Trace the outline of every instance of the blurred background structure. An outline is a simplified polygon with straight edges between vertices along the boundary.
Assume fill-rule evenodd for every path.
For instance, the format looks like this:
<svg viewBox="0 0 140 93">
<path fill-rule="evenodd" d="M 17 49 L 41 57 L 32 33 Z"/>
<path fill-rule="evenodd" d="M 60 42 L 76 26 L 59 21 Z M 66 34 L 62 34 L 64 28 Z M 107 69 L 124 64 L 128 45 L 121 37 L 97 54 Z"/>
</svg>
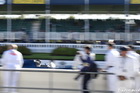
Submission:
<svg viewBox="0 0 140 93">
<path fill-rule="evenodd" d="M 59 0 L 61 1 L 53 0 L 28 0 L 28 2 L 21 0 L 1 0 L 0 3 L 0 40 L 1 42 L 5 42 L 34 43 L 45 43 L 43 42 L 50 43 L 98 43 L 103 44 L 110 39 L 116 40 L 115 41 L 119 44 L 138 43 L 140 39 L 139 33 L 140 27 L 140 17 L 139 13 L 140 5 L 139 7 L 140 2 L 136 0 L 103 0 L 105 1 L 99 0 L 76 0 L 71 1 L 67 0 Z"/>
<path fill-rule="evenodd" d="M 91 44 L 93 47 L 93 52 L 97 54 L 96 57 L 96 62 L 102 69 L 104 66 L 104 55 L 107 51 L 107 47 L 106 44 L 109 40 L 113 41 L 117 44 L 116 48 L 119 49 L 122 45 L 134 44 L 137 51 L 140 53 L 140 12 L 140 0 L 0 0 L 0 54 L 2 54 L 5 49 L 5 45 L 12 43 L 22 46 L 19 50 L 24 56 L 24 68 L 33 68 L 31 69 L 24 69 L 21 72 L 21 81 L 19 86 L 22 88 L 21 93 L 38 93 L 41 89 L 41 93 L 47 92 L 48 93 L 78 93 L 79 86 L 79 82 L 77 83 L 72 79 L 77 75 L 78 71 L 66 70 L 62 69 L 72 69 L 73 62 L 74 56 L 76 53 L 76 49 L 82 50 L 85 44 Z M 100 91 L 92 92 L 95 93 L 111 93 L 107 91 L 105 75 L 100 75 L 92 84 L 91 88 L 92 90 L 96 89 Z M 48 70 L 49 66 L 50 60 L 53 60 L 56 65 L 57 70 Z M 41 61 L 39 64 L 33 60 Z M 29 90 L 27 89 L 39 89 L 37 90 Z M 40 72 L 46 72 L 45 74 Z M 2 82 L 0 79 L 0 85 Z M 40 86 L 42 88 L 36 88 Z"/>
</svg>

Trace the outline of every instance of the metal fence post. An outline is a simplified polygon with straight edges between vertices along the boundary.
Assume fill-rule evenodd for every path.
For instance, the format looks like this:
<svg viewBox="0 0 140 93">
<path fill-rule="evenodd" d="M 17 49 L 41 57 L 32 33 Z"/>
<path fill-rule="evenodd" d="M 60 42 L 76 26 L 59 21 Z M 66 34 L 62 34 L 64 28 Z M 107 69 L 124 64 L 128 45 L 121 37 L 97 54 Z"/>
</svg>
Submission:
<svg viewBox="0 0 140 93">
<path fill-rule="evenodd" d="M 49 88 L 52 89 L 53 87 L 53 73 L 49 72 Z M 53 90 L 49 90 L 49 93 L 53 93 Z"/>
</svg>

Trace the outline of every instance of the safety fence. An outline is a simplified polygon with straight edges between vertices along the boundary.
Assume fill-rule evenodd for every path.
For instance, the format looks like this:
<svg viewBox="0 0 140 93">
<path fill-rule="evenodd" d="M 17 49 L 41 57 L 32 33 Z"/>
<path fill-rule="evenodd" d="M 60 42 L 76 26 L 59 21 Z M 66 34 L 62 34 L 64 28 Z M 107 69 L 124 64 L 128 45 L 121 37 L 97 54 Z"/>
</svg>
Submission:
<svg viewBox="0 0 140 93">
<path fill-rule="evenodd" d="M 0 32 L 0 38 L 1 42 L 3 40 L 7 40 L 7 39 L 12 41 L 19 40 L 27 41 L 31 40 L 31 39 L 35 41 L 40 40 L 82 40 L 80 41 L 87 40 L 107 40 L 111 39 L 116 40 L 126 40 L 131 41 L 140 40 L 140 33 L 136 32 L 129 33 L 119 32 L 30 32 L 30 34 L 28 34 L 24 32 Z"/>
<path fill-rule="evenodd" d="M 55 75 L 56 73 L 57 79 L 62 78 L 59 83 L 60 83 L 59 86 L 61 86 L 61 84 L 64 80 L 65 82 L 64 76 L 66 78 L 65 76 L 67 75 L 68 76 L 71 74 L 76 74 L 74 75 L 75 76 L 69 77 L 69 80 L 65 80 L 68 81 L 66 82 L 71 84 L 71 82 L 77 74 L 79 74 L 81 73 L 77 70 L 61 70 L 45 69 L 16 69 L 18 70 L 10 69 L 0 69 L 0 72 L 6 71 L 10 71 L 14 72 L 14 71 L 18 72 L 16 71 L 24 73 L 28 74 L 26 73 L 28 73 L 32 74 L 30 73 L 46 73 L 48 77 L 48 82 L 45 83 L 48 83 L 48 87 L 47 88 L 45 87 L 46 88 L 34 87 L 10 87 L 0 86 L 0 89 L 6 88 L 11 89 L 26 90 L 40 90 L 49 91 L 46 93 L 56 93 L 55 91 L 57 91 L 57 93 L 63 93 L 63 92 L 65 93 L 69 92 L 67 93 L 71 92 L 69 93 L 73 92 L 71 93 L 77 93 L 81 91 L 81 92 L 84 91 L 88 91 L 86 90 L 79 89 L 73 88 L 62 87 L 60 88 L 56 87 L 56 88 L 54 87 L 55 81 L 58 83 L 55 79 L 56 79 Z M 93 89 L 96 86 L 92 86 L 92 89 L 93 90 L 88 90 L 92 93 L 113 93 L 112 91 L 102 90 L 97 90 Z M 85 72 L 85 74 L 92 74 L 90 75 L 94 74 L 107 75 L 113 75 L 113 73 L 100 72 L 96 73 L 98 72 Z M 61 75 L 58 78 L 58 76 L 60 73 Z M 70 81 L 70 78 L 72 79 Z M 102 86 L 97 86 L 100 87 Z M 38 82 L 37 80 L 36 82 Z M 69 85 L 71 86 L 73 85 Z"/>
<path fill-rule="evenodd" d="M 10 44 L 17 44 L 19 46 L 25 46 L 29 48 L 32 52 L 37 53 L 50 53 L 55 49 L 61 47 L 75 48 L 81 50 L 83 50 L 83 47 L 88 44 L 70 44 L 58 43 L 60 44 L 56 43 L 0 43 L 0 46 L 4 46 Z M 108 49 L 107 50 L 107 45 L 103 45 L 95 44 L 94 45 L 90 44 L 92 47 L 93 45 L 93 47 L 92 51 L 97 54 L 105 54 L 106 53 Z M 122 46 L 125 46 L 123 45 L 116 45 L 117 50 L 118 49 Z M 140 46 L 136 45 L 138 46 L 135 46 L 136 50 L 140 50 Z"/>
</svg>

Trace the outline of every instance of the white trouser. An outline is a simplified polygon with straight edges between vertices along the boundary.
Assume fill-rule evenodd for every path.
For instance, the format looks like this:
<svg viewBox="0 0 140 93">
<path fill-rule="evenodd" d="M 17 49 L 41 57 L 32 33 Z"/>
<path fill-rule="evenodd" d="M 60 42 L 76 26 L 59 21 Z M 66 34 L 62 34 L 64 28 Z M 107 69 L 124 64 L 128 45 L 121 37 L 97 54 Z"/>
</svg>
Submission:
<svg viewBox="0 0 140 93">
<path fill-rule="evenodd" d="M 140 76 L 136 76 L 138 77 L 135 77 L 135 87 L 136 93 L 140 93 Z"/>
<path fill-rule="evenodd" d="M 135 86 L 134 83 L 136 81 L 129 79 L 128 80 L 120 81 L 119 79 L 118 84 L 118 92 L 116 93 L 135 93 L 137 92 L 133 91 L 135 87 L 133 86 Z"/>
<path fill-rule="evenodd" d="M 107 75 L 107 79 L 108 91 L 114 91 L 112 92 L 117 93 L 116 90 L 117 92 L 117 76 L 115 75 Z M 108 73 L 114 73 L 115 69 L 114 71 L 114 67 L 112 67 L 108 69 Z"/>
<path fill-rule="evenodd" d="M 10 71 L 3 71 L 3 86 L 6 87 L 17 87 L 19 79 L 20 72 Z M 9 92 L 7 93 L 12 92 L 16 92 L 16 89 L 10 89 L 6 88 L 5 87 L 4 92 Z"/>
</svg>

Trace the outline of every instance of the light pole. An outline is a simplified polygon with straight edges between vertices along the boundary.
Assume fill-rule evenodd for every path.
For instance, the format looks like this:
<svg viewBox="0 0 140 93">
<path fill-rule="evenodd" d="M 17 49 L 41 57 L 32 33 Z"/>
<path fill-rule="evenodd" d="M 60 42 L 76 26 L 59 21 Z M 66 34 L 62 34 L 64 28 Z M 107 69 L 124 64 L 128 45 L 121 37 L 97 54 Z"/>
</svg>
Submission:
<svg viewBox="0 0 140 93">
<path fill-rule="evenodd" d="M 9 16 L 9 18 L 7 18 L 7 42 L 11 42 L 9 41 L 13 38 L 11 38 L 11 34 L 10 34 L 12 31 L 12 20 Z M 12 0 L 7 0 L 7 15 L 11 15 L 12 13 Z"/>
<path fill-rule="evenodd" d="M 126 41 L 130 41 L 130 36 L 129 38 L 130 30 L 130 26 L 129 21 L 131 20 L 127 19 L 129 16 L 129 8 L 130 0 L 125 0 L 124 5 L 124 12 L 126 17 L 125 22 L 125 39 Z"/>
<path fill-rule="evenodd" d="M 84 20 L 85 24 L 84 28 L 85 32 L 85 38 L 86 36 L 85 40 L 89 40 L 90 39 L 89 35 L 90 37 L 89 32 L 90 28 L 89 24 L 90 26 L 89 19 L 86 19 Z M 89 14 L 89 0 L 85 0 L 85 14 Z"/>
<path fill-rule="evenodd" d="M 50 16 L 46 16 L 49 14 L 50 14 L 50 0 L 46 0 L 46 11 L 45 9 L 46 13 L 45 26 L 45 31 L 46 29 L 45 33 L 46 31 L 45 36 L 45 42 L 50 42 Z"/>
</svg>

